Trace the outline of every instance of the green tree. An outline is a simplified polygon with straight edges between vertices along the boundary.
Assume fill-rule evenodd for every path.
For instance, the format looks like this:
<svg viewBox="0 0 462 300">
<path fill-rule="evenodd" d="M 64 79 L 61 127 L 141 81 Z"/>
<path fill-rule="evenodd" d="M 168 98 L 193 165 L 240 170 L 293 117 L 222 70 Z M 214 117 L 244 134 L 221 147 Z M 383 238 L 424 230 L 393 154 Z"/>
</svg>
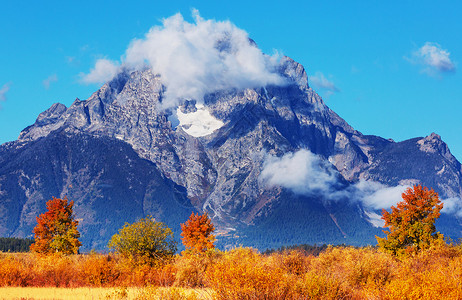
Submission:
<svg viewBox="0 0 462 300">
<path fill-rule="evenodd" d="M 67 196 L 62 199 L 54 197 L 46 203 L 47 211 L 43 214 L 37 217 L 37 224 L 34 229 L 35 239 L 35 243 L 30 246 L 31 251 L 46 254 L 58 252 L 66 254 L 77 254 L 81 243 L 78 239 L 80 235 L 77 229 L 78 221 L 75 220 L 73 214 L 73 201 L 68 202 Z"/>
<path fill-rule="evenodd" d="M 433 244 L 438 243 L 443 243 L 443 235 L 436 231 L 435 222 L 438 217 L 443 206 L 436 192 L 420 185 L 417 185 L 412 188 L 408 188 L 402 195 L 403 201 L 399 202 L 396 207 L 392 206 L 390 212 L 382 210 L 382 218 L 385 222 L 385 227 L 389 227 L 389 231 L 383 231 L 388 236 L 385 238 L 376 237 L 380 248 L 384 251 L 396 255 L 400 255 L 418 252 L 420 250 L 428 248 Z"/>
<path fill-rule="evenodd" d="M 172 230 L 161 222 L 157 222 L 151 215 L 132 224 L 125 223 L 124 227 L 119 230 L 119 233 L 114 235 L 109 242 L 108 247 L 113 249 L 124 257 L 127 258 L 135 264 L 146 264 L 153 265 L 164 262 L 173 256 L 177 249 Z"/>
</svg>

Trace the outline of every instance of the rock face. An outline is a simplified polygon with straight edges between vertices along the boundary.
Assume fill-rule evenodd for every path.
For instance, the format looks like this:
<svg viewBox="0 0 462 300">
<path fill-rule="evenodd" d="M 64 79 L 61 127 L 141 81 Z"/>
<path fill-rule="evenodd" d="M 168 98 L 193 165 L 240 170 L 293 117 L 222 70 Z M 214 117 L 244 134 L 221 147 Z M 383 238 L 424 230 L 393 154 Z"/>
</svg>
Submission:
<svg viewBox="0 0 462 300">
<path fill-rule="evenodd" d="M 451 154 L 446 144 L 435 134 L 398 143 L 375 136 L 362 135 L 326 106 L 322 99 L 309 87 L 306 74 L 302 66 L 288 57 L 281 61 L 279 73 L 288 81 L 285 86 L 269 86 L 240 90 L 225 90 L 206 95 L 203 104 L 187 101 L 177 110 L 164 110 L 161 106 L 165 89 L 160 76 L 149 69 L 121 73 L 84 101 L 77 100 L 68 108 L 58 102 L 39 115 L 35 123 L 22 131 L 18 140 L 0 146 L 0 236 L 30 236 L 35 223 L 35 217 L 45 209 L 44 203 L 53 196 L 67 196 L 75 201 L 75 211 L 80 224 L 84 249 L 101 248 L 125 221 L 131 222 L 149 213 L 170 225 L 176 232 L 192 211 L 207 211 L 218 226 L 220 245 L 243 244 L 264 248 L 296 243 L 375 243 L 374 234 L 380 231 L 371 225 L 361 204 L 356 201 L 328 201 L 324 195 L 299 194 L 283 187 L 265 185 L 259 178 L 268 155 L 278 157 L 302 149 L 307 149 L 332 165 L 339 174 L 340 185 L 347 186 L 361 180 L 371 180 L 389 185 L 420 183 L 434 188 L 444 198 L 460 198 L 462 193 L 462 167 Z M 457 236 L 462 228 L 455 217 L 446 216 L 450 221 L 444 223 L 449 234 Z"/>
</svg>

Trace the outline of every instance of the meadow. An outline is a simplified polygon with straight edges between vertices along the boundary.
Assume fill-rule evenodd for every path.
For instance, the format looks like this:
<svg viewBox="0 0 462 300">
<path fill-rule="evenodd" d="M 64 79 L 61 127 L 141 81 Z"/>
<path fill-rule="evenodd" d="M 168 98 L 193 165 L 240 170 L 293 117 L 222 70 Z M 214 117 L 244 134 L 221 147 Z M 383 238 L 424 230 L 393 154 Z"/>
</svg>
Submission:
<svg viewBox="0 0 462 300">
<path fill-rule="evenodd" d="M 0 253 L 0 293 L 4 299 L 219 299 L 399 299 L 462 299 L 462 246 L 443 244 L 420 252 L 414 255 L 399 257 L 384 253 L 373 247 L 356 248 L 350 247 L 328 247 L 316 256 L 302 250 L 288 250 L 264 254 L 250 248 L 236 248 L 228 251 L 210 250 L 203 254 L 190 251 L 175 255 L 171 260 L 155 265 L 138 265 L 114 254 L 56 255 L 43 255 L 32 253 Z"/>
</svg>

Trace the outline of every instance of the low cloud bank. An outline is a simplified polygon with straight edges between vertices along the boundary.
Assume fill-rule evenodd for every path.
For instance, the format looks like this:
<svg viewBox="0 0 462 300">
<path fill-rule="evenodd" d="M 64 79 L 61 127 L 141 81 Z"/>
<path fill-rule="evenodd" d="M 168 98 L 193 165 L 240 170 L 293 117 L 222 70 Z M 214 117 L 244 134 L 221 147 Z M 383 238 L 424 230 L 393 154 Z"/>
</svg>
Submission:
<svg viewBox="0 0 462 300">
<path fill-rule="evenodd" d="M 393 205 L 402 200 L 401 195 L 408 186 L 402 186 L 390 187 L 377 182 L 362 180 L 350 186 L 346 186 L 340 182 L 341 176 L 335 168 L 326 160 L 304 148 L 294 153 L 288 153 L 281 157 L 277 157 L 267 154 L 259 180 L 266 186 L 280 186 L 289 189 L 298 194 L 315 194 L 323 196 L 326 200 L 338 201 L 344 199 L 351 201 L 360 201 L 367 209 L 376 210 L 384 208 L 389 208 Z"/>
<path fill-rule="evenodd" d="M 237 88 L 238 89 L 262 86 L 269 84 L 284 84 L 283 78 L 279 76 L 276 70 L 279 60 L 277 55 L 272 56 L 264 55 L 249 38 L 246 32 L 227 21 L 203 20 L 197 10 L 193 11 L 194 23 L 190 23 L 184 20 L 180 13 L 163 20 L 162 26 L 152 27 L 143 39 L 133 39 L 120 63 L 106 59 L 101 59 L 97 61 L 94 68 L 87 74 L 82 74 L 82 82 L 87 83 L 99 83 L 112 79 L 122 68 L 141 69 L 148 65 L 152 68 L 155 73 L 159 73 L 167 88 L 163 104 L 164 108 L 176 107 L 182 99 L 194 99 L 201 103 L 205 94 L 223 89 Z"/>
<path fill-rule="evenodd" d="M 382 209 L 389 209 L 402 200 L 402 193 L 411 186 L 407 185 L 389 186 L 378 182 L 372 181 L 361 180 L 353 184 L 346 186 L 340 181 L 341 175 L 328 161 L 306 149 L 302 149 L 292 153 L 287 153 L 281 157 L 265 154 L 266 156 L 259 179 L 262 184 L 267 187 L 280 186 L 288 189 L 297 194 L 308 195 L 318 195 L 327 200 L 334 201 L 359 201 L 369 212 L 369 218 L 377 217 L 375 221 L 379 221 L 380 215 L 374 214 Z M 462 217 L 462 200 L 454 196 L 454 198 L 440 199 L 443 203 L 443 208 L 442 213 L 454 215 Z"/>
<path fill-rule="evenodd" d="M 306 149 L 302 149 L 294 153 L 288 153 L 281 157 L 267 155 L 261 174 L 259 179 L 267 186 L 281 186 L 289 189 L 298 194 L 304 194 L 317 193 L 328 194 L 331 190 L 332 186 L 336 184 L 337 180 L 335 172 L 332 165 Z"/>
</svg>

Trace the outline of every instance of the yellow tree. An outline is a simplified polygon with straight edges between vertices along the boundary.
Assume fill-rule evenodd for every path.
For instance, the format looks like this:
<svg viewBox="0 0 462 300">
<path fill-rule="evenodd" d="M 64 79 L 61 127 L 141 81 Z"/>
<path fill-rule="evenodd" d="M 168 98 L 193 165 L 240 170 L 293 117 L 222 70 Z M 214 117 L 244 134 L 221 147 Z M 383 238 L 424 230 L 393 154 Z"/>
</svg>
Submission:
<svg viewBox="0 0 462 300">
<path fill-rule="evenodd" d="M 31 251 L 45 254 L 59 252 L 67 254 L 73 254 L 77 253 L 81 243 L 78 239 L 81 236 L 77 229 L 78 221 L 75 220 L 73 214 L 73 201 L 68 202 L 67 196 L 62 199 L 54 197 L 46 203 L 47 211 L 36 218 L 38 223 L 34 229 L 35 239 L 35 243 L 30 246 Z"/>
<path fill-rule="evenodd" d="M 443 239 L 443 235 L 436 231 L 435 224 L 436 219 L 440 216 L 440 212 L 443 206 L 436 192 L 420 185 L 417 185 L 412 188 L 408 188 L 402 195 L 403 200 L 396 205 L 391 207 L 391 212 L 382 211 L 382 218 L 385 222 L 385 227 L 389 227 L 389 231 L 383 231 L 388 236 L 385 238 L 376 237 L 380 248 L 385 251 L 397 255 L 401 255 L 407 253 L 414 253 L 422 249 L 428 248 L 431 244 L 437 241 L 442 243 Z"/>
<path fill-rule="evenodd" d="M 152 216 L 148 216 L 132 224 L 127 223 L 120 229 L 118 234 L 113 235 L 108 245 L 108 247 L 113 249 L 120 254 L 128 259 L 135 264 L 146 264 L 153 265 L 160 264 L 170 259 L 176 253 L 176 242 L 174 239 L 173 232 L 163 222 L 157 222 Z"/>
<path fill-rule="evenodd" d="M 182 241 L 186 248 L 192 249 L 196 251 L 201 253 L 206 251 L 206 250 L 214 248 L 215 236 L 212 234 L 215 228 L 207 214 L 200 215 L 193 212 L 187 221 L 183 224 L 181 224 L 182 234 L 181 232 Z"/>
</svg>

